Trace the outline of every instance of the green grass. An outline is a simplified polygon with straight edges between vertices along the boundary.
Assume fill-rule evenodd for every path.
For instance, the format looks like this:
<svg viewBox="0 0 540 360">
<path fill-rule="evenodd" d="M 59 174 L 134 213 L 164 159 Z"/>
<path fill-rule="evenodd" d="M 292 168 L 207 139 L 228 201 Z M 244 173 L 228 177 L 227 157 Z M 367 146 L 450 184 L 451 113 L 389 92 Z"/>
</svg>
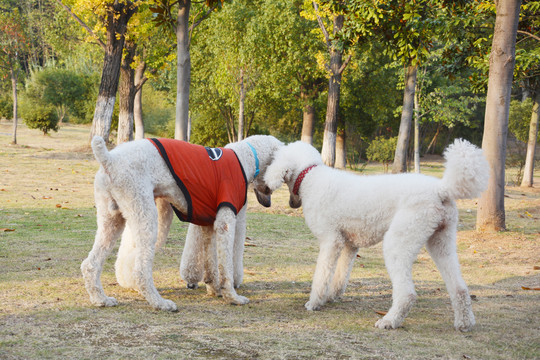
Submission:
<svg viewBox="0 0 540 360">
<path fill-rule="evenodd" d="M 15 174 L 0 179 L 0 226 L 14 231 L 0 231 L 0 359 L 407 359 L 535 359 L 540 357 L 538 291 L 525 291 L 520 286 L 540 286 L 539 255 L 540 193 L 537 188 L 526 191 L 510 187 L 507 192 L 507 233 L 479 234 L 474 231 L 475 201 L 459 202 L 460 226 L 458 249 L 464 277 L 475 297 L 473 304 L 477 325 L 472 332 L 464 334 L 454 331 L 452 308 L 441 277 L 424 249 L 412 269 L 419 298 L 401 329 L 390 331 L 375 329 L 373 325 L 379 317 L 374 311 L 386 311 L 391 303 L 391 284 L 386 272 L 380 245 L 359 251 L 346 293 L 341 301 L 328 304 L 320 311 L 308 312 L 303 307 L 308 298 L 319 245 L 304 223 L 300 211 L 287 208 L 287 193 L 283 188 L 276 194 L 272 208 L 263 210 L 251 196 L 248 216 L 244 282 L 238 292 L 251 300 L 246 306 L 229 306 L 220 298 L 207 297 L 204 287 L 189 291 L 179 276 L 179 266 L 187 225 L 175 220 L 166 244 L 156 255 L 153 278 L 160 293 L 178 304 L 179 311 L 175 313 L 156 311 L 136 292 L 120 288 L 114 276 L 114 251 L 105 264 L 102 280 L 106 293 L 119 299 L 119 307 L 98 309 L 90 304 L 79 270 L 80 264 L 92 247 L 96 220 L 92 197 L 92 178 L 96 168 L 87 149 L 80 149 L 88 131 L 83 127 L 69 127 L 47 138 L 32 138 L 32 132 L 22 128 L 20 137 L 27 145 L 0 149 L 0 172 Z M 0 142 L 7 143 L 8 137 L 0 136 Z"/>
</svg>

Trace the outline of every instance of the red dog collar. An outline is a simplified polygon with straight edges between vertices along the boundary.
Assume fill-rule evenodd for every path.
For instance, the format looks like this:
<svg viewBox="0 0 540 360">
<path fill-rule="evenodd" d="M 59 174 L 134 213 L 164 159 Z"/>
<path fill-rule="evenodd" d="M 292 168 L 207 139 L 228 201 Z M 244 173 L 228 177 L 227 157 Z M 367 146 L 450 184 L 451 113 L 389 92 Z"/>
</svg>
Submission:
<svg viewBox="0 0 540 360">
<path fill-rule="evenodd" d="M 313 165 L 309 167 L 308 167 L 301 172 L 297 178 L 294 185 L 293 189 L 293 193 L 294 195 L 298 195 L 299 188 L 304 178 L 309 171 L 313 168 L 317 166 L 318 165 Z"/>
</svg>

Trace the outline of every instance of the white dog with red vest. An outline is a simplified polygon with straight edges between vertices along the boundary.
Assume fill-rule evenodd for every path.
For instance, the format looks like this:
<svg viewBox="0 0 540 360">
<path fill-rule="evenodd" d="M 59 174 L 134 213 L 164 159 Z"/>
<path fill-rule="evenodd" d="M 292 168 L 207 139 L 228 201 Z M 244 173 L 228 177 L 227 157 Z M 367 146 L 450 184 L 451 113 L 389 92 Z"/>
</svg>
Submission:
<svg viewBox="0 0 540 360">
<path fill-rule="evenodd" d="M 417 298 L 412 278 L 412 265 L 422 247 L 426 247 L 437 266 L 446 284 L 454 312 L 454 325 L 457 330 L 468 331 L 475 325 L 468 289 L 462 277 L 456 250 L 456 242 L 458 215 L 455 200 L 478 197 L 487 187 L 489 167 L 481 149 L 463 140 L 456 140 L 445 152 L 446 168 L 442 179 L 418 174 L 406 174 L 371 176 L 361 176 L 324 166 L 319 152 L 310 145 L 300 142 L 290 144 L 277 151 L 274 162 L 268 167 L 264 180 L 273 192 L 285 182 L 290 189 L 290 204 L 293 208 L 302 206 L 306 224 L 321 243 L 309 301 L 304 306 L 309 310 L 317 310 L 328 301 L 336 300 L 344 293 L 358 248 L 371 246 L 382 241 L 385 263 L 392 282 L 393 292 L 392 306 L 386 315 L 374 325 L 379 328 L 389 329 L 399 327 Z"/>
</svg>

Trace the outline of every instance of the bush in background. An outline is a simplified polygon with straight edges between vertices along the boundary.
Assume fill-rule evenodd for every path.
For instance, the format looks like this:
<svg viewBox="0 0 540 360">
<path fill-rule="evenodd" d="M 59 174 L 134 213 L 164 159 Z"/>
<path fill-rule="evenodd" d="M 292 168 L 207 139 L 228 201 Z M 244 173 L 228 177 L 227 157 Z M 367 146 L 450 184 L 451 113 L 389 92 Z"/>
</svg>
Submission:
<svg viewBox="0 0 540 360">
<path fill-rule="evenodd" d="M 384 164 L 384 171 L 387 172 L 389 164 L 394 160 L 395 151 L 397 144 L 397 137 L 388 138 L 376 137 L 370 144 L 366 150 L 366 155 L 368 160 L 378 162 Z"/>
</svg>

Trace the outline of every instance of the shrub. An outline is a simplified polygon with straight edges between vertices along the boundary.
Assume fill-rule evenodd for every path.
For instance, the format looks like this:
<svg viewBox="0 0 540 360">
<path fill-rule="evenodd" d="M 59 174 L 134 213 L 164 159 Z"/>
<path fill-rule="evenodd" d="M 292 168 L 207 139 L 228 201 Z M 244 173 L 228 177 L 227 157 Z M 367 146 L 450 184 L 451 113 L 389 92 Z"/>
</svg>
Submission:
<svg viewBox="0 0 540 360">
<path fill-rule="evenodd" d="M 22 116 L 28 128 L 33 129 L 38 129 L 42 131 L 46 135 L 51 130 L 58 131 L 58 120 L 59 120 L 57 112 L 54 106 L 50 105 L 43 105 L 39 104 L 31 107 L 28 103 L 22 110 Z"/>
<path fill-rule="evenodd" d="M 388 166 L 394 159 L 395 151 L 397 144 L 397 137 L 390 138 L 376 137 L 370 144 L 366 150 L 366 156 L 369 161 L 374 161 L 382 163 L 386 173 L 388 170 Z"/>
<path fill-rule="evenodd" d="M 0 119 L 4 118 L 7 119 L 12 119 L 13 117 L 13 102 L 11 96 L 10 96 L 6 94 L 1 96 L 0 97 Z"/>
</svg>

